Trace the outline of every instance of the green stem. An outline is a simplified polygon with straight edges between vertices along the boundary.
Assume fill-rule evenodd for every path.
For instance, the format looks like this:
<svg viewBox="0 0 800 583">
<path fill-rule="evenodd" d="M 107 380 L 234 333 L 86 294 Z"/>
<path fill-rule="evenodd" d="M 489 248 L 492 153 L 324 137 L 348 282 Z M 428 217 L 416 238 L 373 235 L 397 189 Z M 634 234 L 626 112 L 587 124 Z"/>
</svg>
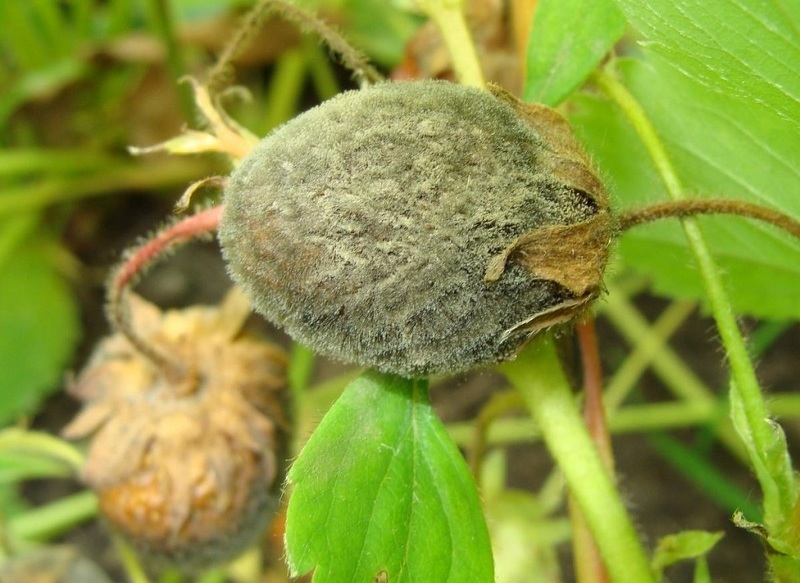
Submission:
<svg viewBox="0 0 800 583">
<path fill-rule="evenodd" d="M 433 20 L 439 29 L 452 60 L 459 83 L 472 86 L 483 88 L 485 83 L 482 71 L 473 40 L 463 12 L 463 0 L 417 0 L 417 6 Z"/>
<path fill-rule="evenodd" d="M 333 69 L 330 58 L 326 55 L 317 43 L 313 43 L 308 39 L 304 39 L 303 44 L 307 56 L 310 75 L 317 97 L 322 101 L 329 99 L 339 93 L 341 90 L 340 84 Z"/>
<path fill-rule="evenodd" d="M 649 403 L 645 405 L 634 405 L 625 407 L 610 415 L 609 424 L 613 433 L 646 433 L 654 431 L 713 424 L 724 414 L 720 405 L 715 403 L 701 402 L 665 402 L 663 403 Z"/>
<path fill-rule="evenodd" d="M 695 302 L 687 301 L 675 301 L 663 312 L 650 328 L 650 333 L 636 342 L 632 351 L 615 372 L 613 377 L 609 380 L 606 387 L 604 401 L 608 410 L 612 411 L 617 409 L 637 384 L 654 359 L 667 344 L 669 339 L 696 308 Z"/>
<path fill-rule="evenodd" d="M 106 6 L 107 36 L 110 37 L 122 36 L 132 29 L 133 10 L 139 8 L 132 3 L 123 1 L 113 1 Z"/>
<path fill-rule="evenodd" d="M 4 48 L 10 58 L 9 62 L 14 63 L 24 72 L 32 72 L 46 67 L 51 62 L 54 52 L 47 38 L 43 36 L 36 26 L 36 21 L 26 3 L 14 2 L 4 2 L 2 11 L 4 34 L 10 41 Z"/>
<path fill-rule="evenodd" d="M 0 432 L 0 451 L 7 451 L 21 453 L 31 457 L 38 457 L 57 461 L 70 470 L 73 475 L 77 475 L 83 466 L 85 458 L 79 450 L 67 442 L 47 433 L 16 428 L 9 428 Z"/>
<path fill-rule="evenodd" d="M 778 417 L 800 417 L 800 394 L 792 393 L 774 394 L 770 400 L 770 411 Z"/>
<path fill-rule="evenodd" d="M 541 430 L 548 449 L 566 478 L 572 494 L 579 505 L 590 529 L 594 535 L 607 568 L 616 583 L 645 583 L 654 580 L 648 561 L 624 505 L 591 440 L 561 366 L 552 338 L 548 336 L 533 343 L 513 361 L 501 365 L 501 370 L 521 393 L 531 414 Z"/>
<path fill-rule="evenodd" d="M 65 174 L 85 172 L 95 172 L 120 163 L 119 158 L 104 152 L 90 150 L 76 151 L 64 149 L 49 148 L 15 148 L 0 152 L 0 177 L 6 178 L 23 175 L 40 173 L 55 174 Z"/>
<path fill-rule="evenodd" d="M 490 399 L 481 409 L 478 415 L 468 425 L 472 426 L 473 440 L 467 450 L 467 457 L 473 477 L 478 481 L 482 471 L 483 459 L 486 453 L 487 435 L 490 428 L 502 416 L 512 410 L 522 408 L 524 404 L 518 391 L 511 389 L 494 392 Z"/>
<path fill-rule="evenodd" d="M 129 583 L 152 583 L 134 550 L 119 536 L 115 535 L 113 538 L 121 562 Z"/>
<path fill-rule="evenodd" d="M 278 60 L 269 86 L 264 105 L 265 117 L 261 125 L 265 134 L 296 115 L 300 97 L 305 83 L 308 64 L 305 51 L 298 48 L 285 51 Z"/>
<path fill-rule="evenodd" d="M 190 86 L 179 81 L 186 76 L 186 68 L 176 33 L 174 20 L 169 0 L 150 0 L 149 4 L 155 30 L 164 43 L 166 51 L 167 65 L 176 87 L 184 114 L 190 126 L 194 125 L 197 112 L 192 91 Z"/>
<path fill-rule="evenodd" d="M 681 222 L 690 247 L 696 259 L 706 290 L 707 297 L 730 364 L 732 374 L 731 393 L 732 415 L 749 454 L 763 491 L 765 522 L 769 529 L 780 529 L 796 500 L 796 489 L 788 453 L 781 451 L 783 434 L 769 421 L 767 409 L 743 338 L 722 282 L 719 268 L 715 264 L 696 221 L 685 217 Z M 685 198 L 683 186 L 661 140 L 643 109 L 630 92 L 616 79 L 607 73 L 597 72 L 594 77 L 598 85 L 626 114 L 648 151 L 672 199 L 677 200 Z"/>
<path fill-rule="evenodd" d="M 59 535 L 92 518 L 97 514 L 97 498 L 93 492 L 86 490 L 76 494 L 63 498 L 49 504 L 32 509 L 14 517 L 8 521 L 8 530 L 11 538 L 17 540 L 44 541 Z"/>
<path fill-rule="evenodd" d="M 642 405 L 626 406 L 609 417 L 609 427 L 612 434 L 625 433 L 640 433 L 658 430 L 692 427 L 708 423 L 719 416 L 718 409 L 700 404 L 667 402 Z M 493 446 L 505 446 L 524 443 L 533 443 L 541 440 L 542 435 L 538 425 L 529 418 L 515 417 L 495 420 L 487 429 L 484 438 L 486 447 Z M 462 448 L 473 446 L 475 429 L 473 422 L 447 424 L 447 430 L 452 439 Z"/>
<path fill-rule="evenodd" d="M 314 371 L 315 361 L 315 353 L 310 349 L 298 343 L 293 343 L 291 351 L 291 356 L 287 374 L 289 385 L 293 393 L 299 396 L 309 388 L 309 382 Z"/>
<path fill-rule="evenodd" d="M 182 574 L 177 569 L 173 568 L 168 568 L 158 575 L 158 583 L 184 583 L 184 578 Z"/>
<path fill-rule="evenodd" d="M 724 414 L 721 403 L 677 402 L 665 402 L 640 405 L 627 405 L 609 415 L 609 427 L 612 434 L 620 434 L 643 433 L 709 425 L 716 425 Z M 538 442 L 541 438 L 541 432 L 536 424 L 529 418 L 516 417 L 497 419 L 489 425 L 484 436 L 485 446 L 505 446 L 517 444 Z M 800 418 L 800 395 L 776 395 L 770 402 L 770 409 L 777 416 L 783 418 Z M 448 423 L 447 428 L 450 437 L 461 447 L 467 449 L 473 447 L 475 436 L 474 422 Z"/>
<path fill-rule="evenodd" d="M 94 13 L 94 5 L 92 0 L 74 0 L 71 5 L 73 15 L 71 37 L 76 40 L 85 38 L 89 38 L 92 33 L 92 29 Z"/>
<path fill-rule="evenodd" d="M 60 10 L 58 5 L 50 2 L 29 2 L 28 4 L 33 19 L 42 38 L 47 39 L 52 55 L 57 56 L 68 54 L 72 51 L 72 47 L 73 43 L 77 44 L 75 40 L 69 36 L 69 31 L 65 24 L 66 20 Z"/>
<path fill-rule="evenodd" d="M 225 583 L 228 579 L 225 570 L 221 569 L 214 569 L 205 572 L 197 579 L 197 583 Z"/>
<path fill-rule="evenodd" d="M 70 178 L 60 178 L 48 179 L 36 184 L 3 189 L 0 193 L 0 215 L 7 213 L 26 211 L 51 204 L 64 202 L 92 196 L 116 194 L 124 190 L 146 190 L 184 185 L 209 171 L 209 164 L 183 158 L 171 158 L 163 161 L 150 160 L 146 163 L 133 163 L 99 172 L 91 176 Z"/>
<path fill-rule="evenodd" d="M 37 226 L 39 221 L 39 213 L 23 213 L 12 216 L 3 222 L 0 232 L 0 270 L 4 267 L 6 262 L 18 247 L 34 230 Z"/>
</svg>

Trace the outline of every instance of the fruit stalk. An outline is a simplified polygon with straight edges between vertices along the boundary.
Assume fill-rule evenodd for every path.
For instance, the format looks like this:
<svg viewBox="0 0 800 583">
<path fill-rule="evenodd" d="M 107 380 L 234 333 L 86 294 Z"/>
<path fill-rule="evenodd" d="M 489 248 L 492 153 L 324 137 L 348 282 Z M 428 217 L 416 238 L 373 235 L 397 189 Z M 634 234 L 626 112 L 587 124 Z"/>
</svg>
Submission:
<svg viewBox="0 0 800 583">
<path fill-rule="evenodd" d="M 216 230 L 222 213 L 222 205 L 218 205 L 181 220 L 167 227 L 143 244 L 129 252 L 128 257 L 115 271 L 108 287 L 107 312 L 110 322 L 123 334 L 136 349 L 162 370 L 169 371 L 178 371 L 183 368 L 172 359 L 144 340 L 131 325 L 126 302 L 126 295 L 131 285 L 159 258 L 163 256 L 169 251 L 180 245 Z"/>
</svg>

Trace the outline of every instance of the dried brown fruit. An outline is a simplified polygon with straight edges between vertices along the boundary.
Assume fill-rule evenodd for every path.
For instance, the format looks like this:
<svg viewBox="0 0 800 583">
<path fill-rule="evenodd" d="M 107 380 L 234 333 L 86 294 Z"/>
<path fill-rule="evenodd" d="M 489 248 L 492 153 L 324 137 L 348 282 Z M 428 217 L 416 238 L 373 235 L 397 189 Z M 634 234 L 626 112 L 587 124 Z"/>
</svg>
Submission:
<svg viewBox="0 0 800 583">
<path fill-rule="evenodd" d="M 99 344 L 91 360 L 71 387 L 71 393 L 87 403 L 80 414 L 63 431 L 71 439 L 92 436 L 83 478 L 99 495 L 101 511 L 110 524 L 148 557 L 192 567 L 220 562 L 238 554 L 264 530 L 276 509 L 286 461 L 287 421 L 284 398 L 286 356 L 281 349 L 257 339 L 241 335 L 239 330 L 250 309 L 241 294 L 233 294 L 218 308 L 193 308 L 163 313 L 140 298 L 130 295 L 130 317 L 141 338 L 166 354 L 182 367 L 179 371 L 158 366 L 137 351 L 123 334 L 115 334 Z"/>
<path fill-rule="evenodd" d="M 545 106 L 523 104 L 496 86 L 488 91 L 437 81 L 381 83 L 341 95 L 292 120 L 260 142 L 229 178 L 219 233 L 230 272 L 265 317 L 320 353 L 405 376 L 455 372 L 511 357 L 536 332 L 574 316 L 598 296 L 612 234 L 606 193 L 565 119 Z"/>
</svg>

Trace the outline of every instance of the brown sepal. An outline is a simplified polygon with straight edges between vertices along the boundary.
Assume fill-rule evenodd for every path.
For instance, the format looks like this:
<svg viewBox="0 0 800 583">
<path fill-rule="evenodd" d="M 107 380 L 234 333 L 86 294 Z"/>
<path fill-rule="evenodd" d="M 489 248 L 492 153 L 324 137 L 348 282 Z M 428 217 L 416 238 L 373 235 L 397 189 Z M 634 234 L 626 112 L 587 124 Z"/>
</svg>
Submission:
<svg viewBox="0 0 800 583">
<path fill-rule="evenodd" d="M 528 271 L 534 277 L 557 282 L 578 297 L 592 294 L 600 288 L 604 269 L 607 261 L 611 230 L 608 213 L 602 211 L 591 219 L 572 225 L 556 225 L 544 227 L 520 236 L 489 262 L 484 277 L 487 282 L 497 281 L 504 271 L 508 262 L 515 261 Z"/>
<path fill-rule="evenodd" d="M 544 144 L 550 152 L 550 156 L 544 156 L 541 161 L 559 181 L 569 187 L 582 192 L 602 210 L 608 208 L 608 198 L 604 186 L 594 171 L 588 156 L 576 137 L 568 121 L 557 111 L 543 104 L 522 102 L 498 85 L 489 84 L 488 89 L 494 96 L 510 105 L 521 119 L 538 132 Z"/>
</svg>

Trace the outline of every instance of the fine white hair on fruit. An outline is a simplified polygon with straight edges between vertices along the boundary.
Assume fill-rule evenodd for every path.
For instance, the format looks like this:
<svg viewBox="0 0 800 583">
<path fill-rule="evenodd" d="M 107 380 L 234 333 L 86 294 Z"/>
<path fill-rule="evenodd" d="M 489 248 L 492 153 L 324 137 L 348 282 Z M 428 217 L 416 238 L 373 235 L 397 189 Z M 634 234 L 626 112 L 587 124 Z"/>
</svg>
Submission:
<svg viewBox="0 0 800 583">
<path fill-rule="evenodd" d="M 589 193 L 565 180 L 561 168 L 576 166 L 590 173 L 584 154 L 566 155 L 507 99 L 495 93 L 441 81 L 383 82 L 362 90 L 344 93 L 293 119 L 265 137 L 232 174 L 227 185 L 219 235 L 232 278 L 247 292 L 257 310 L 300 342 L 325 355 L 405 376 L 451 373 L 511 357 L 537 328 L 526 324 L 545 314 L 548 325 L 597 294 L 600 282 L 577 291 L 556 278 L 541 277 L 514 259 L 514 242 L 534 233 L 590 223 L 598 214 L 606 215 L 605 192 Z M 604 267 L 610 233 L 602 232 L 599 268 Z M 495 278 L 486 276 L 493 260 L 500 268 Z"/>
</svg>

